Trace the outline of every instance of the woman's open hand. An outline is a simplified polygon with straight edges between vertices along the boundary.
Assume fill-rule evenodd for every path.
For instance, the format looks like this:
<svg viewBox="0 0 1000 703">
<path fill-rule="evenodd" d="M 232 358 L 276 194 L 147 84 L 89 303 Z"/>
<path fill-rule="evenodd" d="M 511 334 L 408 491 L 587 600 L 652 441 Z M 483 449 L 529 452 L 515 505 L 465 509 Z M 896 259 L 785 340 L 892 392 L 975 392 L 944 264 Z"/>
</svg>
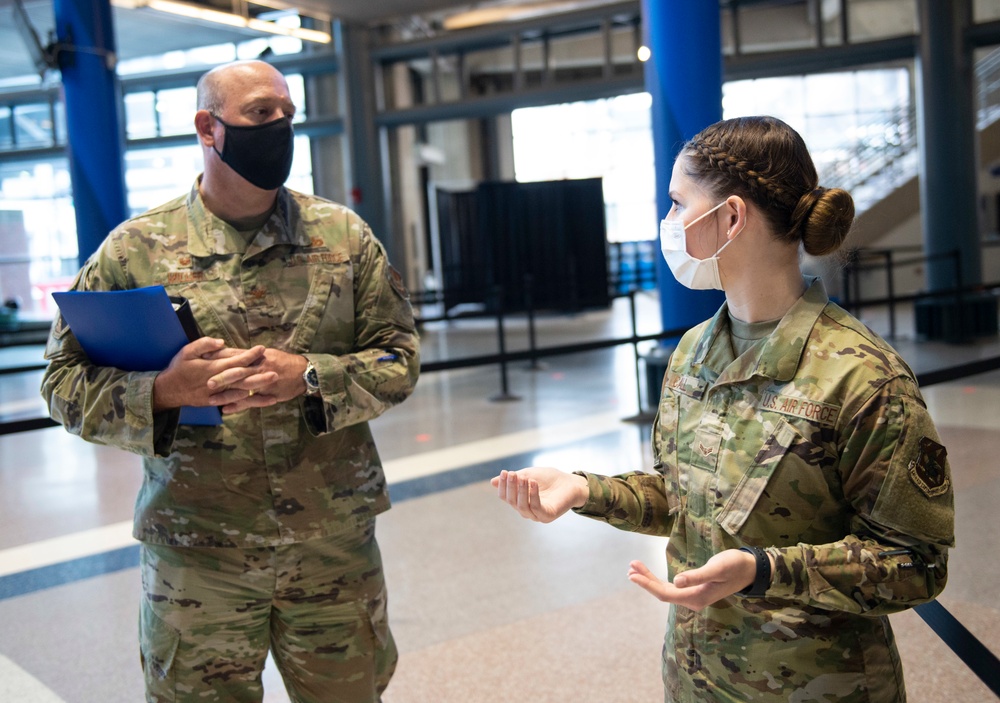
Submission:
<svg viewBox="0 0 1000 703">
<path fill-rule="evenodd" d="M 735 549 L 729 549 L 714 555 L 700 568 L 689 570 L 677 575 L 673 582 L 662 581 L 640 561 L 631 561 L 628 578 L 660 600 L 689 608 L 696 611 L 742 590 L 753 582 L 756 574 L 756 562 L 752 554 Z"/>
<path fill-rule="evenodd" d="M 491 480 L 491 484 L 498 489 L 498 497 L 513 507 L 525 518 L 545 523 L 551 522 L 572 508 L 582 506 L 588 498 L 587 480 L 583 477 L 575 474 L 569 474 L 554 468 L 544 467 L 529 467 L 515 472 L 503 471 Z"/>
</svg>

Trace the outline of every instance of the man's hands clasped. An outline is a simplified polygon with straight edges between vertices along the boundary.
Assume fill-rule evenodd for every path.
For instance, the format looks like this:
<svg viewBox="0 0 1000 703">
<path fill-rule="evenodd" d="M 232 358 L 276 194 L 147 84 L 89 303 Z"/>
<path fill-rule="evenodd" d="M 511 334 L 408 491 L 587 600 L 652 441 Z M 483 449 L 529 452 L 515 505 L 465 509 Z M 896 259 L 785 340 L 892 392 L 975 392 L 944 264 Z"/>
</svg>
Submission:
<svg viewBox="0 0 1000 703">
<path fill-rule="evenodd" d="M 265 407 L 297 397 L 306 391 L 302 376 L 307 364 L 306 357 L 258 345 L 249 349 L 238 349 L 227 347 L 222 339 L 202 337 L 184 346 L 175 356 L 168 367 L 157 376 L 154 383 L 153 410 L 161 411 L 184 406 L 219 406 L 223 413 L 229 414 L 255 407 Z"/>
</svg>

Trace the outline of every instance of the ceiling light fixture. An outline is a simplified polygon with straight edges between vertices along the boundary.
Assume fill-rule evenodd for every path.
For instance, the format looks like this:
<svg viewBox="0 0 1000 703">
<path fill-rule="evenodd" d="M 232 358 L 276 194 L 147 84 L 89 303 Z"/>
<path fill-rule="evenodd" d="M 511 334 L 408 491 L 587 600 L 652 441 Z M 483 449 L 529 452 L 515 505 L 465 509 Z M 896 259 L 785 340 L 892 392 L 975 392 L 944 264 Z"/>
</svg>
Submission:
<svg viewBox="0 0 1000 703">
<path fill-rule="evenodd" d="M 111 0 L 112 5 L 134 9 L 146 7 L 154 10 L 197 20 L 296 38 L 317 43 L 331 43 L 331 35 L 327 32 L 299 27 L 288 27 L 272 22 L 216 10 L 195 4 L 176 0 Z"/>
<path fill-rule="evenodd" d="M 442 25 L 445 30 L 467 29 L 484 25 L 525 20 L 552 14 L 574 10 L 598 4 L 597 0 L 534 0 L 536 1 L 480 7 L 456 13 L 445 18 Z"/>
</svg>

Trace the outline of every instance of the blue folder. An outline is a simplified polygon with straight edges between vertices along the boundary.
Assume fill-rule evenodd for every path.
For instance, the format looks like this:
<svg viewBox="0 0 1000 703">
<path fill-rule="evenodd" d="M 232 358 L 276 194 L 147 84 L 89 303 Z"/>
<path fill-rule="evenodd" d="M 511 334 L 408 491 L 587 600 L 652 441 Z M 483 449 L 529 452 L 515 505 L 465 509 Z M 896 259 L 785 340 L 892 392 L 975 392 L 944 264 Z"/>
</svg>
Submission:
<svg viewBox="0 0 1000 703">
<path fill-rule="evenodd" d="M 165 369 L 178 351 L 190 341 L 165 290 L 162 285 L 121 291 L 71 291 L 52 294 L 64 319 L 93 364 L 129 371 L 157 371 Z M 218 407 L 194 407 L 186 406 L 181 408 L 179 423 L 189 425 L 218 425 L 222 423 L 221 413 Z"/>
</svg>

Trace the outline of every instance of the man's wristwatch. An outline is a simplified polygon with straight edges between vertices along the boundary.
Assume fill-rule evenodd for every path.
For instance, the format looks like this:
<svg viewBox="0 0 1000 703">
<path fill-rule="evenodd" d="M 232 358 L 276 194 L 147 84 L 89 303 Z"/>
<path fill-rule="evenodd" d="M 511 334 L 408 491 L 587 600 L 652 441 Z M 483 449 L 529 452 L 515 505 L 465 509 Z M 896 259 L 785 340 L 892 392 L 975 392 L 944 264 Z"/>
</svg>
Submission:
<svg viewBox="0 0 1000 703">
<path fill-rule="evenodd" d="M 316 396 L 320 394 L 320 388 L 318 374 L 315 367 L 311 361 L 308 361 L 305 371 L 303 373 L 302 377 L 306 387 L 305 396 Z"/>
<path fill-rule="evenodd" d="M 751 554 L 755 558 L 756 568 L 754 581 L 743 589 L 738 592 L 741 595 L 748 597 L 763 597 L 771 584 L 771 567 L 770 560 L 767 554 L 764 550 L 757 547 L 739 547 L 740 550 Z"/>
</svg>

